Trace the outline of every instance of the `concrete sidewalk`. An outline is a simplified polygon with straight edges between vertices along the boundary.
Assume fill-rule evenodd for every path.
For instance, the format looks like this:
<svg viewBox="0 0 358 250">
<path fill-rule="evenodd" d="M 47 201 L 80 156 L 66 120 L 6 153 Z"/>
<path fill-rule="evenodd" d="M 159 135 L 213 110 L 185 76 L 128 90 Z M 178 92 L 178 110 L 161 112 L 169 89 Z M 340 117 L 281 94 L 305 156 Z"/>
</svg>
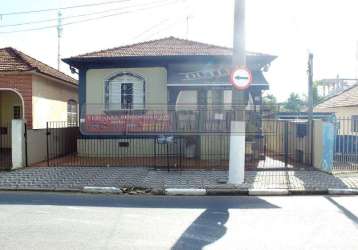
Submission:
<svg viewBox="0 0 358 250">
<path fill-rule="evenodd" d="M 211 189 L 211 190 L 228 188 L 235 189 L 255 189 L 260 190 L 273 189 L 284 189 L 296 191 L 304 191 L 309 192 L 326 191 L 329 189 L 358 189 L 358 173 L 352 173 L 343 175 L 331 175 L 318 171 L 246 171 L 245 184 L 234 186 L 220 183 L 227 178 L 227 171 L 209 171 L 199 170 L 173 171 L 157 170 L 140 167 L 131 167 L 125 168 L 111 167 L 31 167 L 10 172 L 0 172 L 0 190 L 43 190 L 66 191 L 82 191 L 84 187 L 88 186 L 95 187 L 114 187 L 118 188 L 129 187 L 157 189 L 175 188 L 178 189 Z"/>
</svg>

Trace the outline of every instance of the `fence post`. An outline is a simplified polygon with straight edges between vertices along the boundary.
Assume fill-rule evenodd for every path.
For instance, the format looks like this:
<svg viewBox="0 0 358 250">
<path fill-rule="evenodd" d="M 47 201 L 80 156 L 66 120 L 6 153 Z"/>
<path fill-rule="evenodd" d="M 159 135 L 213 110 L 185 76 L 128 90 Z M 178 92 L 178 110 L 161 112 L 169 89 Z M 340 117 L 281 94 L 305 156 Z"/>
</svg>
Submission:
<svg viewBox="0 0 358 250">
<path fill-rule="evenodd" d="M 236 185 L 244 183 L 245 167 L 245 121 L 232 121 L 231 124 L 230 146 L 229 167 L 229 178 L 228 182 L 231 184 L 236 184 Z"/>
<path fill-rule="evenodd" d="M 24 134 L 25 150 L 25 167 L 28 167 L 28 147 L 27 132 L 27 125 L 28 124 L 24 123 Z"/>
<path fill-rule="evenodd" d="M 288 121 L 285 121 L 284 124 L 284 157 L 285 167 L 289 166 L 288 165 Z"/>
<path fill-rule="evenodd" d="M 49 168 L 49 136 L 50 134 L 49 129 L 48 122 L 46 122 L 46 153 L 47 165 Z"/>
<path fill-rule="evenodd" d="M 12 169 L 16 169 L 21 168 L 24 166 L 24 155 L 25 151 L 24 142 L 24 121 L 22 120 L 12 120 L 11 132 L 12 160 Z M 22 135 L 23 136 L 18 136 L 18 135 Z"/>
</svg>

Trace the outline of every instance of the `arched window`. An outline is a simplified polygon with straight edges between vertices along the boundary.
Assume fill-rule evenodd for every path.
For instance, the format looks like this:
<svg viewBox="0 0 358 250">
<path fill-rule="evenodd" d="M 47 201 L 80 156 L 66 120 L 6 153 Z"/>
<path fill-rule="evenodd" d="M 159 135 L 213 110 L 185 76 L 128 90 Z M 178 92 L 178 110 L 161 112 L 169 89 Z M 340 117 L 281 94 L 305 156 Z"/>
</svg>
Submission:
<svg viewBox="0 0 358 250">
<path fill-rule="evenodd" d="M 118 73 L 105 81 L 105 101 L 107 111 L 136 110 L 143 110 L 145 106 L 145 82 L 143 77 L 130 73 Z"/>
<path fill-rule="evenodd" d="M 76 126 L 78 121 L 78 112 L 77 103 L 76 101 L 71 99 L 72 100 L 68 100 L 67 105 L 67 121 L 69 126 Z"/>
</svg>

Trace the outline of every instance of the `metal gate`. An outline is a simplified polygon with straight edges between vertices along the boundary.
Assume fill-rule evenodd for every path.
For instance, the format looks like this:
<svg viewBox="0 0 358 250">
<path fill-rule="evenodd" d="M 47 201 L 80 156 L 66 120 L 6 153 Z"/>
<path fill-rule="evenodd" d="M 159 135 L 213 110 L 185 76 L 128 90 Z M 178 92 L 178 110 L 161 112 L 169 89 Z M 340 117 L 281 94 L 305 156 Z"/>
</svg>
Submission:
<svg viewBox="0 0 358 250">
<path fill-rule="evenodd" d="M 12 165 L 11 146 L 11 123 L 2 123 L 0 126 L 0 171 L 3 170 L 10 170 Z"/>
<path fill-rule="evenodd" d="M 247 154 L 246 156 L 247 168 L 255 170 L 292 169 L 310 168 L 312 164 L 312 130 L 306 120 L 291 120 L 269 119 L 263 119 L 262 122 L 261 131 L 254 133 L 251 139 L 247 139 L 246 147 Z M 249 134 L 246 138 L 250 138 Z"/>
<path fill-rule="evenodd" d="M 336 173 L 343 172 L 341 173 L 352 172 L 358 172 L 358 120 L 351 117 L 346 117 L 342 118 L 337 118 L 335 125 L 335 139 L 334 158 L 333 167 L 332 171 Z"/>
</svg>

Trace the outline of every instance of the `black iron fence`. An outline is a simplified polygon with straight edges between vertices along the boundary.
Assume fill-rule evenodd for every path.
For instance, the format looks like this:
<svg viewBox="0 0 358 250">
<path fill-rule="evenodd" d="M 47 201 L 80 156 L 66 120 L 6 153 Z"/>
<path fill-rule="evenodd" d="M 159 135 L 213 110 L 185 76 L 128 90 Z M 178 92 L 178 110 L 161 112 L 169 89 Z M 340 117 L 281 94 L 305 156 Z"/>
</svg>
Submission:
<svg viewBox="0 0 358 250">
<path fill-rule="evenodd" d="M 227 107 L 218 107 L 211 109 L 197 107 L 193 109 L 165 110 L 154 109 L 142 111 L 133 110 L 95 114 L 96 110 L 91 108 L 91 115 L 81 116 L 80 127 L 64 122 L 47 122 L 47 165 L 52 166 L 131 166 L 176 169 L 227 169 L 229 162 L 229 150 L 231 125 L 232 121 L 245 118 L 246 122 L 246 168 L 250 170 L 265 169 L 300 168 L 310 166 L 312 161 L 311 148 L 311 134 L 307 121 L 299 120 L 283 120 L 264 118 L 253 111 L 228 109 Z"/>
<path fill-rule="evenodd" d="M 214 134 L 198 135 L 194 134 L 154 135 L 118 136 L 86 136 L 80 135 L 79 128 L 64 123 L 48 122 L 47 145 L 47 166 L 114 166 L 147 167 L 171 169 L 224 169 L 228 167 L 228 148 L 229 138 L 227 134 L 223 135 Z"/>
<path fill-rule="evenodd" d="M 230 121 L 242 119 L 249 119 L 251 112 L 240 107 L 233 107 L 225 105 L 216 105 L 209 108 L 205 106 L 195 105 L 179 105 L 174 106 L 164 105 L 147 105 L 145 110 L 128 109 L 114 110 L 107 109 L 104 105 L 86 104 L 81 113 L 80 126 L 81 132 L 86 135 L 135 135 L 181 134 L 221 133 L 230 133 Z"/>
<path fill-rule="evenodd" d="M 0 170 L 10 170 L 12 165 L 11 146 L 11 123 L 1 123 L 0 128 Z"/>
</svg>

